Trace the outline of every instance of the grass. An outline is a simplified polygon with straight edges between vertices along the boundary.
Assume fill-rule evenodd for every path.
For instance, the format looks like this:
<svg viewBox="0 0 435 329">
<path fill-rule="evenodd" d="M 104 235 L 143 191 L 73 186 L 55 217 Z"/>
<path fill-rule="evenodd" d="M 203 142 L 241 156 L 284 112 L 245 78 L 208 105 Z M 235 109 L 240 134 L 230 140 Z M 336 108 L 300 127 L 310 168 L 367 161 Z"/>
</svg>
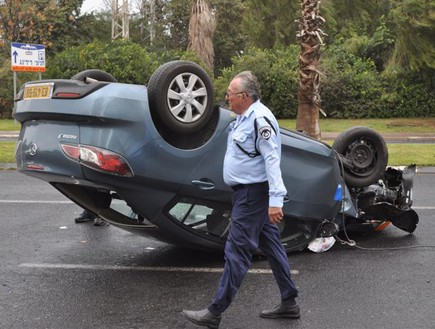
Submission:
<svg viewBox="0 0 435 329">
<path fill-rule="evenodd" d="M 338 119 L 321 119 L 320 123 L 322 132 L 339 132 L 344 130 L 353 126 L 367 126 L 381 133 L 406 132 L 418 132 L 422 133 L 435 131 L 435 118 L 415 118 L 405 119 L 401 118 L 399 119 L 350 119 L 346 120 Z M 389 156 L 389 165 L 401 166 L 415 163 L 419 167 L 430 166 L 435 166 L 435 144 L 398 144 L 388 144 Z M 15 162 L 14 156 L 15 142 L 0 142 L 0 163 L 11 163 Z M 0 120 L 0 130 L 14 131 L 20 129 L 20 124 L 12 120 Z M 290 129 L 295 129 L 295 120 L 279 120 L 280 126 Z M 327 142 L 332 144 L 332 140 Z"/>
<path fill-rule="evenodd" d="M 0 120 L 0 131 L 19 131 L 21 126 L 19 122 L 14 120 L 8 119 L 4 120 Z"/>
<path fill-rule="evenodd" d="M 415 164 L 420 167 L 435 166 L 435 144 L 388 144 L 389 158 L 389 166 L 403 166 L 413 164 Z M 0 163 L 15 163 L 14 153 L 16 142 L 0 142 Z"/>
<path fill-rule="evenodd" d="M 328 119 L 320 118 L 320 128 L 322 132 L 340 132 L 348 128 L 355 126 L 366 126 L 375 130 L 381 133 L 389 133 L 412 132 L 416 133 L 435 132 L 435 118 L 404 118 L 382 119 Z M 15 131 L 20 129 L 19 121 L 11 120 L 0 120 L 0 130 L 11 131 Z M 296 120 L 285 119 L 279 120 L 279 124 L 283 127 L 289 129 L 295 129 L 296 124 Z"/>
<path fill-rule="evenodd" d="M 396 165 L 401 166 L 405 165 L 416 164 L 418 167 L 435 166 L 435 144 L 388 144 L 389 158 L 388 165 Z"/>
<path fill-rule="evenodd" d="M 320 118 L 320 128 L 321 132 L 340 132 L 354 126 L 365 126 L 373 129 L 381 133 L 399 133 L 403 132 L 426 133 L 433 133 L 435 130 L 435 118 L 404 118 L 382 119 L 328 119 Z M 287 119 L 283 120 L 279 120 L 280 127 L 281 126 L 288 129 L 295 129 L 296 124 L 296 120 L 290 120 Z"/>
<path fill-rule="evenodd" d="M 11 163 L 15 162 L 15 160 L 14 155 L 16 142 L 12 142 L 6 141 L 8 142 L 1 141 L 0 144 L 0 163 Z"/>
</svg>

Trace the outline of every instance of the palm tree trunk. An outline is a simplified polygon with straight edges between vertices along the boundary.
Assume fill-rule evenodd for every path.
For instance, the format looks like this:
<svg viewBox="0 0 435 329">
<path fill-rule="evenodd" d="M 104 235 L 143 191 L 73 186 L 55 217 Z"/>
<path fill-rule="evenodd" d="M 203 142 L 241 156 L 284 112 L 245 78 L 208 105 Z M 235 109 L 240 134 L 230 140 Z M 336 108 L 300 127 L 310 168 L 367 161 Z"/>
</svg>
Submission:
<svg viewBox="0 0 435 329">
<path fill-rule="evenodd" d="M 318 67 L 320 56 L 320 47 L 322 43 L 321 35 L 325 35 L 319 26 L 325 21 L 319 14 L 320 5 L 320 1 L 314 0 L 301 0 L 300 6 L 301 8 L 301 16 L 299 20 L 299 28 L 298 37 L 300 41 L 301 50 L 299 59 L 300 77 L 300 82 L 298 96 L 299 103 L 296 124 L 296 129 L 305 133 L 313 138 L 320 139 L 321 135 L 319 121 L 319 111 L 323 111 L 321 108 L 321 101 L 319 91 L 319 85 L 320 77 Z"/>
<path fill-rule="evenodd" d="M 216 25 L 215 18 L 211 11 L 207 0 L 193 0 L 191 15 L 189 25 L 189 31 L 188 50 L 193 50 L 206 65 L 212 70 L 214 66 L 214 53 L 213 42 L 212 40 Z"/>
</svg>

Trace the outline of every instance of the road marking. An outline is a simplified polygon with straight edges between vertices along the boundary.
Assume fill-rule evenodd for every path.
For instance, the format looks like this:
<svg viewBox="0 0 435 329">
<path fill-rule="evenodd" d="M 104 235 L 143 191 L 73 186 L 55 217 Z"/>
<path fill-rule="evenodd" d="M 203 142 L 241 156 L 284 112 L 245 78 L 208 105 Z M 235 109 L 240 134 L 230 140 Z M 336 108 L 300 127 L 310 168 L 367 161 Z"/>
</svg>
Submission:
<svg viewBox="0 0 435 329">
<path fill-rule="evenodd" d="M 49 201 L 41 200 L 0 200 L 0 203 L 9 203 L 28 204 L 33 204 L 31 203 L 40 204 L 73 204 L 73 202 L 71 201 L 53 201 L 47 200 Z"/>
<path fill-rule="evenodd" d="M 71 201 L 67 201 L 43 200 L 0 200 L 0 203 L 9 203 L 28 204 L 33 204 L 31 203 L 40 204 L 75 204 Z M 418 207 L 412 207 L 412 209 L 429 210 L 435 210 L 435 206 L 424 207 L 420 207 L 416 206 Z"/>
<path fill-rule="evenodd" d="M 224 268 L 212 268 L 190 267 L 170 267 L 148 266 L 128 266 L 106 265 L 96 265 L 74 264 L 61 264 L 39 263 L 23 263 L 18 266 L 20 267 L 42 269 L 55 269 L 74 270 L 78 269 L 87 270 L 95 270 L 99 271 L 103 270 L 120 271 L 132 271 L 167 272 L 180 272 L 203 273 L 222 273 Z M 272 270 L 268 269 L 250 269 L 247 273 L 254 274 L 272 274 Z M 291 274 L 295 275 L 299 274 L 299 270 L 291 270 Z"/>
</svg>

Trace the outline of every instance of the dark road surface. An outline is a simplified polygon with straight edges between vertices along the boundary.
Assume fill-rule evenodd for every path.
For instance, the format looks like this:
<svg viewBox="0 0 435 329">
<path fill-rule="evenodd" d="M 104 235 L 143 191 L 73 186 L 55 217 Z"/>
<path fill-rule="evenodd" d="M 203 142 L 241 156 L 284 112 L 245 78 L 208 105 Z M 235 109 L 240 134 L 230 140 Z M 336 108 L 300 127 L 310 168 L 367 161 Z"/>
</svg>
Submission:
<svg viewBox="0 0 435 329">
<path fill-rule="evenodd" d="M 48 184 L 12 171 L 0 171 L 0 329 L 55 329 L 96 328 L 100 329 L 155 328 L 199 328 L 184 319 L 179 312 L 184 308 L 197 309 L 205 307 L 212 297 L 223 266 L 222 255 L 182 249 L 128 233 L 111 226 L 96 227 L 91 224 L 75 224 L 73 218 L 80 213 L 80 208 L 70 202 Z M 229 329 L 323 328 L 328 329 L 431 329 L 435 328 L 435 204 L 434 191 L 435 173 L 422 170 L 415 178 L 414 205 L 421 220 L 414 234 L 410 235 L 392 226 L 383 231 L 366 236 L 353 237 L 360 246 L 377 250 L 364 250 L 337 244 L 327 252 L 320 254 L 305 251 L 289 254 L 295 280 L 300 290 L 301 320 L 268 320 L 259 318 L 259 312 L 278 303 L 278 291 L 266 260 L 257 257 L 233 304 L 224 315 L 220 328 Z"/>
</svg>

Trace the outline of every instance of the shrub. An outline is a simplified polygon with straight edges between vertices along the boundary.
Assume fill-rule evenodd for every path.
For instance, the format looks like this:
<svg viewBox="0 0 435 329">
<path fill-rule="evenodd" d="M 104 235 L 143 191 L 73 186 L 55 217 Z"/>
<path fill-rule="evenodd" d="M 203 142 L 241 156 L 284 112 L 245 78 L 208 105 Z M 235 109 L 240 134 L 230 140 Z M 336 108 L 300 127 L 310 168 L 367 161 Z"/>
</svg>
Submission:
<svg viewBox="0 0 435 329">
<path fill-rule="evenodd" d="M 298 49 L 295 45 L 291 47 L 268 50 L 263 50 L 255 48 L 250 49 L 242 56 L 233 58 L 233 65 L 223 70 L 221 76 L 215 80 L 215 85 L 217 101 L 222 103 L 224 100 L 224 95 L 229 83 L 234 76 L 241 71 L 250 70 L 257 76 L 261 86 L 262 95 L 261 99 L 263 103 L 267 105 L 278 118 L 294 117 L 296 115 L 297 107 L 298 69 L 297 57 L 298 59 Z"/>
<path fill-rule="evenodd" d="M 14 82 L 13 73 L 11 70 L 11 64 L 10 59 L 6 59 L 3 66 L 0 69 L 0 119 L 7 119 L 11 118 L 12 113 L 14 104 Z M 17 72 L 17 79 L 16 83 L 17 87 L 17 93 L 22 84 L 28 81 L 35 80 L 39 79 L 39 73 Z"/>
<path fill-rule="evenodd" d="M 319 68 L 322 73 L 320 83 L 320 94 L 322 101 L 322 107 L 331 118 L 378 118 L 401 117 L 435 117 L 435 93 L 430 89 L 430 82 L 422 80 L 422 76 L 400 74 L 393 71 L 378 73 L 372 59 L 363 59 L 361 55 L 368 40 L 362 39 L 355 39 L 352 44 L 332 46 L 323 50 Z M 79 72 L 88 69 L 100 69 L 111 74 L 121 82 L 127 83 L 146 84 L 157 67 L 167 61 L 181 59 L 194 61 L 206 69 L 211 77 L 212 73 L 193 53 L 184 51 L 168 51 L 158 54 L 150 52 L 146 49 L 128 40 L 116 40 L 109 43 L 94 42 L 83 46 L 70 48 L 47 59 L 47 71 L 42 78 L 63 78 L 68 79 Z M 298 66 L 299 46 L 293 45 L 288 47 L 262 50 L 257 48 L 248 49 L 243 55 L 232 58 L 232 66 L 223 69 L 221 75 L 214 82 L 217 103 L 224 104 L 224 94 L 231 79 L 238 73 L 245 70 L 251 70 L 257 75 L 262 89 L 262 100 L 274 113 L 279 118 L 296 118 L 298 106 L 299 70 Z M 0 70 L 0 118 L 10 118 L 13 106 L 13 76 L 10 70 L 10 63 L 7 59 Z M 39 79 L 35 73 L 19 73 L 17 87 L 27 81 Z"/>
<path fill-rule="evenodd" d="M 99 69 L 107 72 L 111 74 L 120 82 L 126 83 L 145 84 L 158 66 L 157 59 L 139 45 L 127 40 L 116 40 L 107 44 L 98 42 L 94 42 L 85 46 L 71 48 L 60 53 L 54 57 L 52 68 L 47 71 L 49 78 L 68 78 L 81 71 L 88 69 Z"/>
<path fill-rule="evenodd" d="M 435 117 L 435 93 L 429 89 L 429 84 L 420 77 L 409 75 L 405 76 L 394 73 L 379 73 L 376 68 L 375 63 L 369 58 L 364 59 L 350 52 L 343 46 L 334 46 L 323 51 L 319 69 L 321 70 L 320 93 L 323 108 L 329 117 L 336 118 L 380 118 L 403 117 Z M 223 70 L 222 75 L 215 80 L 215 87 L 218 102 L 223 103 L 225 90 L 233 76 L 244 70 L 251 70 L 256 74 L 260 82 L 262 90 L 262 102 L 268 106 L 278 118 L 296 118 L 298 106 L 298 88 L 299 84 L 298 63 L 299 47 L 291 46 L 287 48 L 263 50 L 254 48 L 249 50 L 242 56 L 233 58 L 233 65 Z"/>
<path fill-rule="evenodd" d="M 376 70 L 374 63 L 370 60 L 364 60 L 347 52 L 342 48 L 333 48 L 327 50 L 324 55 L 321 66 L 321 70 L 324 74 L 320 83 L 320 93 L 322 101 L 322 106 L 329 117 L 342 118 L 356 118 L 375 117 L 379 111 L 378 106 L 380 97 L 384 92 L 379 74 Z"/>
<path fill-rule="evenodd" d="M 435 117 L 435 93 L 428 88 L 426 83 L 420 80 L 419 76 L 411 75 L 404 76 L 395 74 L 391 75 L 384 74 L 382 78 L 385 90 L 385 94 L 381 96 L 379 105 L 380 111 L 377 117 L 381 118 L 396 117 Z"/>
</svg>

